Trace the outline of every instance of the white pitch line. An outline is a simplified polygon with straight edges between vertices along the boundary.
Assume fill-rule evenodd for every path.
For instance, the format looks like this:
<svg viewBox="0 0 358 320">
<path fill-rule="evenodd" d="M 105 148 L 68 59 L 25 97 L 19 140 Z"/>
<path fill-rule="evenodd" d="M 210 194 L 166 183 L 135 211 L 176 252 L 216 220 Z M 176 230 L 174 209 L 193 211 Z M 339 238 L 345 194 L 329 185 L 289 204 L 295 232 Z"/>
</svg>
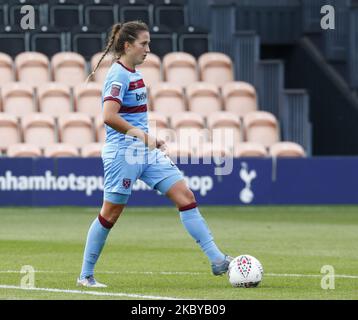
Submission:
<svg viewBox="0 0 358 320">
<path fill-rule="evenodd" d="M 203 272 L 168 272 L 160 271 L 156 272 L 152 271 L 97 271 L 96 274 L 131 274 L 164 275 L 204 275 L 209 273 Z M 264 273 L 264 276 L 281 277 L 314 277 L 321 278 L 324 274 L 284 274 L 268 273 Z M 35 273 L 45 273 L 68 274 L 76 274 L 79 272 L 70 272 L 50 270 L 35 270 Z M 358 275 L 345 275 L 337 274 L 333 276 L 336 278 L 343 278 L 358 279 Z M 0 274 L 3 273 L 22 273 L 18 270 L 0 270 Z"/>
<path fill-rule="evenodd" d="M 64 293 L 77 294 L 90 295 L 99 296 L 122 297 L 135 298 L 144 299 L 167 300 L 183 300 L 178 298 L 173 297 L 159 296 L 144 295 L 124 293 L 107 292 L 93 291 L 70 290 L 63 289 L 47 288 L 27 288 L 18 286 L 8 285 L 0 285 L 0 289 L 14 289 L 32 291 L 42 291 L 56 293 Z"/>
</svg>

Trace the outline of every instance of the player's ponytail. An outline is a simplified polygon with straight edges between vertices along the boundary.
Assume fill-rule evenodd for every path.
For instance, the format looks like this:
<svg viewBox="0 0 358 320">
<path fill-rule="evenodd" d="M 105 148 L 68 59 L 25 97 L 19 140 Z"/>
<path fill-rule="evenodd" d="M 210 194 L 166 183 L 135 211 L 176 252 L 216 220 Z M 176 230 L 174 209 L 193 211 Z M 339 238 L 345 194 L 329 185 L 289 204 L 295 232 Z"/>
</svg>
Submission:
<svg viewBox="0 0 358 320">
<path fill-rule="evenodd" d="M 86 82 L 87 84 L 90 80 L 92 78 L 99 67 L 101 63 L 110 50 L 114 43 L 117 37 L 118 40 L 118 38 L 119 32 L 122 26 L 122 23 L 118 23 L 114 25 L 113 25 L 111 33 L 106 47 L 100 59 L 97 64 L 93 70 L 89 75 L 86 80 Z"/>
<path fill-rule="evenodd" d="M 86 84 L 92 78 L 103 60 L 108 53 L 112 54 L 114 60 L 119 59 L 124 52 L 124 46 L 125 42 L 133 43 L 137 38 L 139 32 L 144 31 L 149 31 L 148 26 L 144 22 L 138 21 L 131 21 L 124 23 L 118 23 L 113 25 L 107 44 L 102 56 L 94 69 L 86 79 Z"/>
</svg>

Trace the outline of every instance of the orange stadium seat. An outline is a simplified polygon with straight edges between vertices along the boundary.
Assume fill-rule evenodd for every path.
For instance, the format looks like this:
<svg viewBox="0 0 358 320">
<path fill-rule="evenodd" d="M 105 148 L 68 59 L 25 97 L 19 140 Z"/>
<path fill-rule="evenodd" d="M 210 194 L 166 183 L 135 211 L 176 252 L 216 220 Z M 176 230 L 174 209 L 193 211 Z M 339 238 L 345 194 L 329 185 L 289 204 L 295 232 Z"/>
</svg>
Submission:
<svg viewBox="0 0 358 320">
<path fill-rule="evenodd" d="M 247 142 L 254 142 L 263 144 L 265 147 L 269 147 L 275 143 L 279 141 L 279 129 L 278 122 L 274 115 L 268 112 L 262 111 L 257 111 L 255 112 L 251 112 L 245 115 L 243 119 L 245 134 Z"/>
<path fill-rule="evenodd" d="M 1 113 L 0 114 L 0 150 L 4 150 L 10 146 L 17 143 L 21 142 L 21 137 L 16 116 L 11 114 Z"/>
<path fill-rule="evenodd" d="M 107 54 L 102 61 L 100 65 L 92 79 L 96 82 L 103 84 L 104 81 L 107 73 L 112 63 L 112 59 L 111 55 Z M 91 69 L 90 71 L 94 70 L 97 64 L 101 58 L 103 54 L 103 52 L 99 52 L 92 56 L 90 63 L 91 65 Z"/>
<path fill-rule="evenodd" d="M 226 83 L 234 80 L 233 68 L 233 64 L 231 58 L 227 55 L 223 53 L 215 52 L 209 52 L 203 54 L 198 58 L 198 62 L 200 70 L 200 77 L 201 81 L 209 82 L 221 86 Z"/>
<path fill-rule="evenodd" d="M 63 114 L 67 113 L 72 112 L 71 93 L 70 88 L 66 85 L 61 83 L 49 82 L 49 83 L 39 86 L 37 90 L 38 95 L 39 109 L 41 112 L 57 117 Z"/>
<path fill-rule="evenodd" d="M 144 62 L 136 67 L 142 74 L 144 82 L 147 87 L 151 87 L 156 84 L 162 81 L 161 70 L 161 62 L 160 58 L 156 55 L 152 53 L 148 53 Z"/>
<path fill-rule="evenodd" d="M 202 153 L 203 148 L 205 143 L 208 142 L 208 138 L 209 134 L 208 135 L 207 129 L 201 129 L 193 127 L 183 127 L 176 130 L 177 138 L 177 145 L 179 149 L 187 149 L 191 151 L 191 155 L 199 157 Z"/>
<path fill-rule="evenodd" d="M 248 112 L 257 111 L 257 96 L 255 88 L 249 83 L 236 81 L 237 82 L 228 82 L 222 86 L 222 92 L 224 103 L 224 109 L 240 116 L 241 117 L 245 116 Z"/>
<path fill-rule="evenodd" d="M 198 155 L 201 157 L 221 157 L 230 156 L 231 152 L 224 148 L 225 147 L 221 144 L 219 144 L 212 142 L 207 142 L 203 144 L 203 148 L 201 154 Z"/>
<path fill-rule="evenodd" d="M 45 157 L 76 157 L 80 156 L 78 149 L 73 145 L 64 143 L 58 143 L 51 145 L 44 148 L 44 153 Z"/>
<path fill-rule="evenodd" d="M 241 123 L 239 119 L 235 114 L 228 112 L 215 112 L 208 116 L 207 119 L 208 126 L 211 131 L 211 137 L 214 144 L 221 145 L 228 151 L 232 154 L 234 153 L 234 149 L 237 144 L 241 143 L 242 140 Z"/>
<path fill-rule="evenodd" d="M 106 135 L 105 128 L 103 120 L 103 116 L 102 115 L 98 115 L 95 119 L 95 123 L 96 141 L 104 144 Z"/>
<path fill-rule="evenodd" d="M 94 82 L 88 82 L 88 83 L 78 85 L 74 88 L 74 92 L 75 108 L 77 112 L 89 114 L 91 117 L 95 117 L 100 114 L 101 114 L 102 110 L 101 101 L 102 89 L 102 85 L 98 83 Z"/>
<path fill-rule="evenodd" d="M 59 124 L 60 142 L 72 144 L 77 147 L 81 147 L 87 144 L 91 143 L 95 141 L 94 137 L 94 133 L 92 127 L 92 122 L 90 116 L 86 114 L 78 113 L 69 113 L 63 115 L 59 117 Z"/>
<path fill-rule="evenodd" d="M 21 119 L 22 129 L 25 143 L 32 144 L 42 148 L 48 145 L 55 143 L 56 141 L 55 121 L 53 117 L 49 115 L 41 113 L 33 113 L 23 116 Z"/>
<path fill-rule="evenodd" d="M 293 142 L 283 141 L 284 142 L 279 142 L 272 145 L 271 146 L 269 151 L 271 156 L 274 157 L 305 157 L 305 152 L 303 148 L 298 144 Z"/>
<path fill-rule="evenodd" d="M 45 54 L 37 52 L 22 52 L 16 56 L 15 60 L 16 72 L 18 81 L 28 83 L 32 85 L 40 85 L 46 83 L 50 80 L 49 75 L 49 60 Z"/>
<path fill-rule="evenodd" d="M 189 147 L 188 145 L 180 146 L 179 148 L 179 144 L 177 142 L 173 142 L 171 143 L 167 143 L 167 147 L 166 152 L 171 159 L 177 159 L 180 157 L 188 158 L 189 157 L 192 155 L 192 151 Z"/>
<path fill-rule="evenodd" d="M 152 87 L 150 92 L 151 94 L 151 98 L 153 109 L 153 111 L 156 111 L 168 116 L 172 115 L 174 113 L 178 112 L 182 112 L 186 110 L 186 108 L 183 91 L 181 86 L 175 84 L 164 82 L 166 83 L 159 83 Z"/>
<path fill-rule="evenodd" d="M 90 144 L 84 145 L 81 149 L 82 158 L 83 157 L 101 157 L 102 150 L 103 144 L 101 143 L 92 143 Z"/>
<path fill-rule="evenodd" d="M 13 66 L 13 62 L 12 58 L 8 55 L 4 53 L 0 52 L 0 72 L 1 76 L 0 79 L 0 83 L 1 85 L 9 82 L 13 82 L 15 80 Z"/>
<path fill-rule="evenodd" d="M 85 67 L 86 63 L 85 59 L 80 54 L 73 52 L 59 52 L 52 57 L 51 61 L 52 73 L 54 82 L 60 82 L 66 84 L 70 86 L 74 86 L 82 83 L 85 81 L 86 77 Z"/>
<path fill-rule="evenodd" d="M 42 156 L 42 152 L 40 148 L 36 145 L 30 144 L 20 143 L 22 144 L 15 144 L 10 146 L 7 150 L 7 156 L 10 157 L 38 157 Z"/>
<path fill-rule="evenodd" d="M 245 142 L 241 143 L 236 146 L 234 156 L 237 157 L 264 157 L 268 156 L 267 150 L 266 149 L 263 145 L 259 143 L 249 142 Z"/>
<path fill-rule="evenodd" d="M 158 112 L 154 112 L 150 111 L 149 113 L 148 111 L 148 126 L 150 127 L 163 128 L 167 128 L 168 126 L 168 117 Z"/>
<path fill-rule="evenodd" d="M 177 129 L 184 128 L 194 128 L 201 129 L 205 127 L 204 119 L 200 114 L 192 112 L 185 112 L 181 113 L 178 113 L 171 116 L 171 123 L 173 128 L 177 130 Z"/>
<path fill-rule="evenodd" d="M 166 54 L 163 58 L 163 63 L 164 77 L 165 81 L 178 84 L 182 86 L 186 86 L 198 81 L 197 63 L 195 57 L 188 53 L 182 52 L 172 52 Z"/>
<path fill-rule="evenodd" d="M 204 116 L 211 114 L 213 112 L 220 111 L 222 108 L 222 104 L 219 89 L 217 86 L 211 83 L 200 82 L 196 82 L 186 87 L 186 93 L 188 101 L 188 106 L 190 111 L 198 113 Z"/>
<path fill-rule="evenodd" d="M 3 112 L 10 113 L 17 116 L 21 116 L 27 114 L 35 112 L 36 110 L 34 102 L 34 96 L 33 87 L 28 84 L 24 83 L 12 83 L 7 83 L 2 86 L 2 94 Z"/>
</svg>

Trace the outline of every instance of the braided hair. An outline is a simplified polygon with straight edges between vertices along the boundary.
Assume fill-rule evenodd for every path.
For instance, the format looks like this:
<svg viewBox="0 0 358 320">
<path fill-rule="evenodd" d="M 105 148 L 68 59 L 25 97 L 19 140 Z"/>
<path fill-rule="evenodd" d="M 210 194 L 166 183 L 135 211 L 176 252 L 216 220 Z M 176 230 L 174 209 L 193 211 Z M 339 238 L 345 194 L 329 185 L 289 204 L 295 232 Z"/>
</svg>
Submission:
<svg viewBox="0 0 358 320">
<path fill-rule="evenodd" d="M 93 70 L 88 77 L 86 81 L 87 82 L 92 78 L 99 67 L 105 57 L 109 52 L 113 57 L 113 61 L 119 59 L 125 52 L 125 42 L 133 43 L 137 38 L 139 33 L 143 31 L 149 31 L 148 26 L 144 22 L 135 20 L 137 21 L 131 21 L 124 23 L 118 23 L 113 25 L 106 47 L 101 57 L 96 66 Z"/>
</svg>

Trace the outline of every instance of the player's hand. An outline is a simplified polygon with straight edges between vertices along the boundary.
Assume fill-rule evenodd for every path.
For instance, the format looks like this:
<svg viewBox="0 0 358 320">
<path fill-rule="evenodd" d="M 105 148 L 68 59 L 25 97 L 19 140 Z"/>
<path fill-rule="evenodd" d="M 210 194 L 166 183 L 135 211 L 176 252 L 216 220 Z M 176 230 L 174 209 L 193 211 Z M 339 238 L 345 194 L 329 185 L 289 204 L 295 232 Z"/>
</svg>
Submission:
<svg viewBox="0 0 358 320">
<path fill-rule="evenodd" d="M 164 152 L 166 151 L 167 147 L 164 140 L 160 139 L 156 139 L 156 148 L 157 148 Z"/>
</svg>

